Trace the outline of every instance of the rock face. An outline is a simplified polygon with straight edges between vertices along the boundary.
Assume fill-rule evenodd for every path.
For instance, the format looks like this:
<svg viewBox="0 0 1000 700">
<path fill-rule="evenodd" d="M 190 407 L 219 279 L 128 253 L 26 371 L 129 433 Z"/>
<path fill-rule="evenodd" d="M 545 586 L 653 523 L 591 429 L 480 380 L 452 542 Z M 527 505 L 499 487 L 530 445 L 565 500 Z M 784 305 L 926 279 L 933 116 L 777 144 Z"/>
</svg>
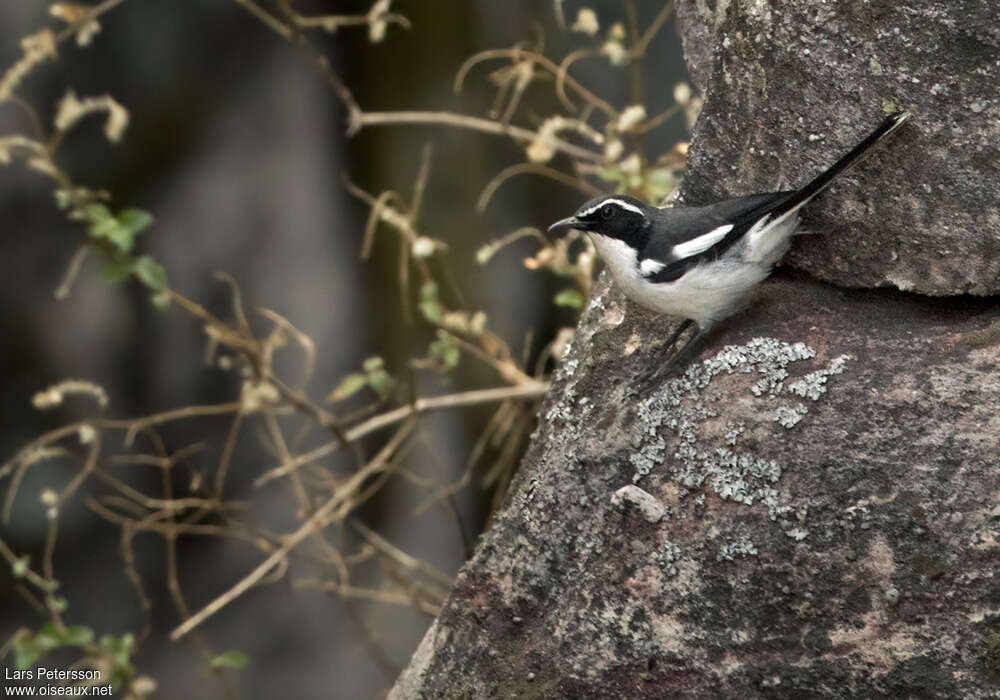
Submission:
<svg viewBox="0 0 1000 700">
<path fill-rule="evenodd" d="M 705 108 L 694 130 L 684 197 L 690 203 L 802 185 L 857 142 L 882 119 L 884 107 L 899 106 L 915 114 L 905 129 L 806 210 L 805 226 L 824 234 L 802 239 L 786 262 L 825 280 L 848 286 L 890 286 L 932 295 L 1000 293 L 1000 3 L 983 0 L 959 0 L 955 2 L 871 0 L 865 2 L 773 0 L 758 3 L 747 0 L 679 0 L 677 9 L 689 65 L 706 96 Z"/>
<path fill-rule="evenodd" d="M 601 285 L 584 318 L 508 501 L 460 576 L 443 610 L 390 698 L 460 698 L 995 697 L 1000 684 L 1000 402 L 1000 310 L 985 300 L 955 303 L 885 290 L 849 291 L 786 275 L 765 285 L 752 312 L 737 316 L 685 376 L 649 388 L 636 383 L 649 358 L 639 340 L 665 336 L 667 328 Z"/>
<path fill-rule="evenodd" d="M 540 424 L 508 498 L 389 698 L 969 698 L 1000 698 L 1000 307 L 994 300 L 951 294 L 997 294 L 1000 257 L 998 152 L 1000 7 L 997 3 L 719 1 L 682 0 L 678 6 L 696 78 L 708 82 L 707 100 L 690 155 L 685 197 L 688 202 L 800 184 L 834 160 L 880 120 L 884 100 L 914 110 L 913 124 L 811 206 L 805 224 L 827 235 L 799 238 L 790 262 L 817 277 L 856 289 L 837 288 L 800 272 L 785 271 L 762 286 L 751 310 L 731 318 L 681 377 L 646 386 L 639 382 L 673 323 L 631 306 L 602 277 L 540 417 Z"/>
</svg>

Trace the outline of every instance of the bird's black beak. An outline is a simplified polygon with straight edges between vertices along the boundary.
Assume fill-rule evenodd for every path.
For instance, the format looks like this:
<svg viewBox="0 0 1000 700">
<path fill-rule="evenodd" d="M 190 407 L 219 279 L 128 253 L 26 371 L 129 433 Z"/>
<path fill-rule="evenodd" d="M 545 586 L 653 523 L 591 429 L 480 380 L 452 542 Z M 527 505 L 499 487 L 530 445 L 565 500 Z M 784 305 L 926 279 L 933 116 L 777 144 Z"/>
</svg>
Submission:
<svg viewBox="0 0 1000 700">
<path fill-rule="evenodd" d="M 587 230 L 586 223 L 578 219 L 574 215 L 556 222 L 550 226 L 547 230 L 549 233 L 560 232 L 571 229 Z"/>
</svg>

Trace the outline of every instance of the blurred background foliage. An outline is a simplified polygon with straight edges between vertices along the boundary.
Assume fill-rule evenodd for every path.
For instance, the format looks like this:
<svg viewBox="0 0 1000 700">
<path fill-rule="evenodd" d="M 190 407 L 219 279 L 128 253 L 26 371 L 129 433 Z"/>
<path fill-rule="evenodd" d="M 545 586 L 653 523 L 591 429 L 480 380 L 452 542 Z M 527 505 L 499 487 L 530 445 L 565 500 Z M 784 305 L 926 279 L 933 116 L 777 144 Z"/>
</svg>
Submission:
<svg viewBox="0 0 1000 700">
<path fill-rule="evenodd" d="M 70 4 L 26 2 L 0 4 L 0 64 L 5 72 L 22 58 L 21 40 L 47 27 L 72 34 L 16 87 L 17 102 L 0 102 L 0 137 L 46 131 L 68 114 L 64 96 L 111 95 L 130 117 L 119 141 L 108 140 L 106 115 L 84 117 L 60 136 L 55 160 L 63 177 L 111 200 L 66 190 L 58 207 L 51 173 L 12 146 L 12 162 L 0 168 L 0 296 L 0 460 L 5 512 L 0 533 L 8 573 L 0 574 L 0 633 L 6 665 L 90 663 L 134 697 L 380 698 L 409 659 L 453 576 L 472 548 L 525 445 L 535 402 L 472 402 L 460 410 L 430 411 L 405 432 L 365 434 L 349 449 L 327 457 L 302 496 L 291 479 L 267 476 L 283 458 L 276 423 L 299 452 L 329 442 L 330 434 L 423 397 L 545 382 L 587 291 L 591 273 L 584 243 L 540 247 L 538 231 L 599 191 L 626 191 L 657 200 L 674 188 L 697 98 L 690 96 L 670 6 L 658 1 L 418 0 L 294 3 L 300 16 L 395 14 L 376 38 L 372 25 L 300 28 L 309 45 L 285 38 L 248 9 L 263 9 L 291 27 L 280 3 L 125 0 L 99 17 L 100 30 L 82 47 Z M 248 575 L 323 503 L 327 495 L 388 449 L 397 474 L 360 481 L 367 490 L 327 538 L 352 569 L 351 588 L 339 587 L 328 562 L 305 545 L 178 643 L 169 631 Z M 370 125 L 349 137 L 350 115 L 316 58 L 322 55 L 365 112 L 447 111 L 547 134 L 553 115 L 583 118 L 604 141 L 571 127 L 559 136 L 597 155 L 589 161 L 543 152 L 552 145 L 444 125 Z M 232 410 L 137 430 L 132 462 L 124 431 L 107 431 L 96 469 L 122 482 L 81 479 L 95 436 L 79 429 L 52 459 L 16 461 L 26 445 L 61 426 L 102 414 L 109 421 L 236 401 L 243 411 L 264 405 L 270 418 L 237 423 Z M 122 484 L 155 499 L 214 493 L 220 460 L 226 461 L 225 509 L 168 511 L 220 529 L 219 537 L 138 532 L 109 516 L 150 517 L 163 504 L 124 498 Z M 622 126 L 621 151 L 613 151 L 607 119 L 567 89 L 580 112 L 570 115 L 553 75 L 535 63 L 530 84 L 515 53 L 468 66 L 459 93 L 454 88 L 461 67 L 476 52 L 515 47 L 542 53 L 615 111 Z M 400 196 L 383 200 L 404 214 L 418 182 L 424 189 L 410 239 L 390 222 L 372 226 L 372 203 L 389 190 Z M 278 396 L 254 363 L 274 349 L 273 376 L 287 377 L 291 394 Z M 561 182 L 531 171 L 494 181 L 506 168 L 532 163 L 564 173 Z M 305 408 L 292 406 L 312 346 L 316 355 Z M 70 285 L 65 278 L 82 243 L 88 252 Z M 263 342 L 244 354 L 226 333 Z M 135 462 L 138 453 L 162 456 L 159 470 Z M 641 56 L 627 55 L 663 19 Z M 67 378 L 84 378 L 85 384 L 45 392 Z M 240 298 L 249 319 L 243 328 L 233 298 Z M 410 276 L 401 286 L 401 259 Z"/>
</svg>

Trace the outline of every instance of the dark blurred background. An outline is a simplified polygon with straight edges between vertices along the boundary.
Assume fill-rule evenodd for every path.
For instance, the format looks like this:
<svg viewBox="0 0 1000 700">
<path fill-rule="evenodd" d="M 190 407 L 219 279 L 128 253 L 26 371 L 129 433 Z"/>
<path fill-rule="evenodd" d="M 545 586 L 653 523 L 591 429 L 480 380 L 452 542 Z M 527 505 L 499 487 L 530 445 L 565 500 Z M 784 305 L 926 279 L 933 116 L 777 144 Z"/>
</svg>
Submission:
<svg viewBox="0 0 1000 700">
<path fill-rule="evenodd" d="M 318 399 L 366 357 L 381 353 L 393 368 L 422 353 L 428 337 L 412 337 L 399 320 L 393 235 L 379 236 L 371 263 L 358 261 L 368 208 L 344 192 L 341 173 L 374 194 L 390 188 L 409 196 L 425 143 L 434 148 L 420 230 L 448 243 L 447 259 L 471 307 L 488 311 L 491 327 L 518 351 L 531 330 L 537 347 L 574 319 L 573 311 L 550 304 L 559 281 L 524 269 L 520 262 L 535 246 L 519 242 L 486 267 L 474 264 L 476 248 L 521 226 L 540 226 L 569 214 L 586 196 L 573 189 L 530 175 L 510 180 L 480 216 L 474 206 L 482 188 L 500 169 L 523 160 L 523 149 L 505 138 L 438 127 L 375 127 L 346 139 L 344 109 L 302 53 L 268 30 L 235 3 L 129 0 L 103 18 L 103 29 L 88 49 L 64 43 L 57 63 L 37 68 L 21 91 L 49 124 L 66 87 L 82 96 L 109 93 L 130 110 L 131 122 L 122 144 L 110 146 L 101 135 L 102 119 L 89 119 L 68 135 L 59 160 L 77 183 L 110 190 L 116 205 L 146 208 L 157 220 L 138 245 L 166 266 L 172 287 L 227 319 L 230 293 L 212 274 L 222 269 L 239 281 L 247 307 L 271 307 L 315 339 L 320 354 L 311 392 Z M 134 284 L 111 286 L 100 280 L 92 262 L 85 267 L 67 300 L 52 296 L 82 235 L 53 204 L 50 181 L 18 164 L 0 168 L 0 368 L 0 462 L 45 430 L 86 414 L 84 401 L 50 415 L 31 409 L 32 394 L 69 376 L 90 379 L 108 390 L 112 417 L 135 416 L 183 406 L 233 400 L 237 379 L 202 362 L 206 342 L 201 327 L 179 310 L 152 312 L 147 291 Z M 250 666 L 220 678 L 207 670 L 195 644 L 165 641 L 178 619 L 165 588 L 162 539 L 152 534 L 137 537 L 138 566 L 152 599 L 152 633 L 135 657 L 139 671 L 156 679 L 159 697 L 380 698 L 414 649 L 431 619 L 411 609 L 357 602 L 278 584 L 257 587 L 215 616 L 201 629 L 215 650 L 240 649 L 250 654 Z M 544 37 L 545 52 L 556 61 L 587 42 L 556 27 L 553 2 L 534 0 L 397 0 L 391 7 L 413 22 L 409 31 L 390 25 L 386 41 L 371 45 L 364 28 L 312 35 L 366 110 L 428 109 L 484 115 L 495 95 L 486 77 L 500 62 L 476 68 L 460 95 L 451 90 L 455 72 L 471 53 Z M 118 530 L 77 503 L 63 512 L 55 571 L 69 604 L 66 620 L 116 635 L 143 628 L 141 609 L 122 569 Z M 390 486 L 364 508 L 364 521 L 396 545 L 453 575 L 466 552 L 452 516 L 436 508 L 413 520 L 414 498 L 404 484 Z M 188 537 L 178 543 L 182 586 L 196 611 L 260 563 L 261 553 L 228 540 Z M 47 462 L 30 469 L 1 537 L 16 550 L 39 562 L 46 524 L 38 494 L 66 483 L 69 467 Z M 423 422 L 437 447 L 412 459 L 433 459 L 443 481 L 457 478 L 488 412 L 474 410 L 438 413 Z M 284 532 L 295 523 L 279 493 L 252 493 L 251 480 L 275 461 L 251 439 L 243 441 L 227 488 L 253 503 L 255 520 Z M 684 78 L 679 42 L 672 20 L 652 43 L 645 64 L 646 110 L 654 115 L 672 104 L 673 85 Z M 0 63 L 5 69 L 20 56 L 18 40 L 50 23 L 45 2 L 0 3 Z M 600 57 L 577 62 L 572 74 L 618 108 L 628 104 L 626 73 Z M 22 626 L 36 629 L 42 620 L 12 591 L 13 578 L 0 572 L 0 641 Z M 459 495 L 459 510 L 474 535 L 486 522 L 491 495 L 474 485 Z M 541 120 L 556 110 L 550 83 L 532 86 L 520 114 Z M 604 29 L 624 16 L 618 0 L 562 3 L 569 24 L 583 5 L 595 9 Z M 652 133 L 647 143 L 652 158 L 686 136 L 680 115 Z M 367 1 L 295 3 L 302 12 L 365 13 Z M 180 445 L 202 438 L 207 424 L 221 444 L 229 419 L 201 423 L 194 438 L 181 425 L 165 436 Z M 21 112 L 0 104 L 0 134 L 30 129 Z M 462 363 L 459 388 L 487 387 L 493 378 Z M 369 624 L 383 646 L 380 660 L 363 640 L 358 621 Z M 638 1 L 641 27 L 663 7 L 659 0 Z"/>
</svg>

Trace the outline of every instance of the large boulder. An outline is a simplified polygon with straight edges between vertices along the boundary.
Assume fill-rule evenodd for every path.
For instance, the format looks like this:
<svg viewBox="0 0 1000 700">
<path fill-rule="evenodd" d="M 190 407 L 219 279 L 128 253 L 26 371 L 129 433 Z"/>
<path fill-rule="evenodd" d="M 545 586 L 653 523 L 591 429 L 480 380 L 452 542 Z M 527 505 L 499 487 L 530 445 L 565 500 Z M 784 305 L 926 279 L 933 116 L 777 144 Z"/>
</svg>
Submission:
<svg viewBox="0 0 1000 700">
<path fill-rule="evenodd" d="M 506 503 L 457 581 L 443 611 L 395 687 L 392 698 L 472 698 L 991 697 L 1000 690 L 1000 406 L 1000 309 L 985 300 L 957 303 L 886 290 L 848 291 L 788 275 L 764 285 L 751 312 L 736 317 L 684 376 L 650 387 L 638 382 L 666 325 L 629 304 L 601 282 L 541 416 L 541 424 Z"/>
</svg>

